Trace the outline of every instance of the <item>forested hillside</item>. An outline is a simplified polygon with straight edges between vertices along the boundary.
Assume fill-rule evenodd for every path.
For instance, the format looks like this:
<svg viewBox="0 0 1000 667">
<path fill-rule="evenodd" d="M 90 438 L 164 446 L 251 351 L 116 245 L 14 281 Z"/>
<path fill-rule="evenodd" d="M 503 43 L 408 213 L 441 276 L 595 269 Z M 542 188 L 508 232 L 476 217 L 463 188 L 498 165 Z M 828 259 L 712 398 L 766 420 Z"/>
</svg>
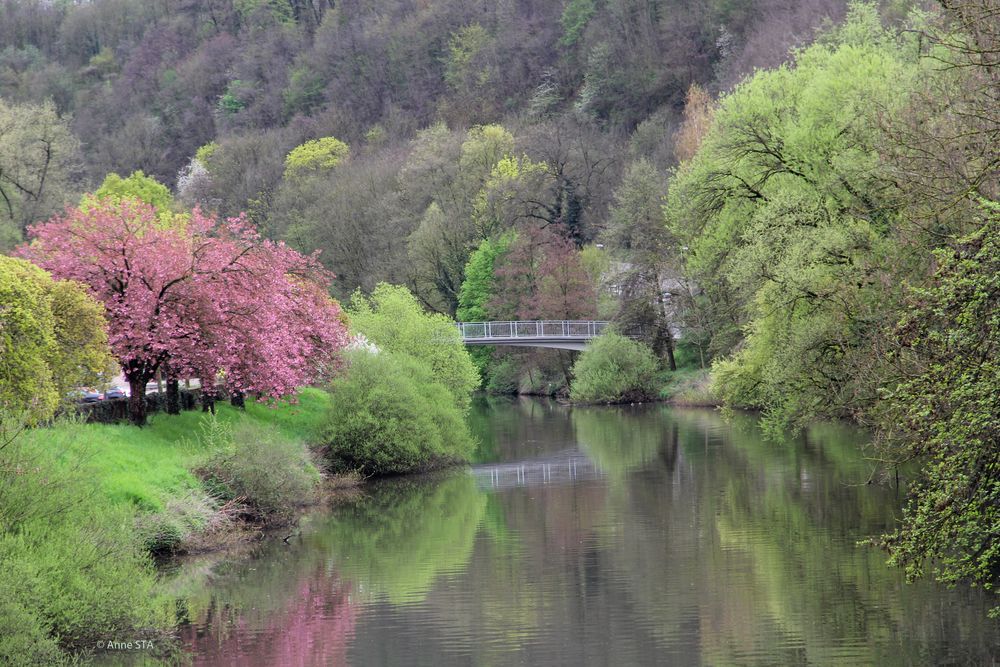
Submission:
<svg viewBox="0 0 1000 667">
<path fill-rule="evenodd" d="M 683 367 L 712 368 L 713 391 L 729 406 L 759 408 L 774 432 L 821 418 L 850 418 L 876 428 L 884 468 L 917 458 L 925 463 L 902 529 L 882 544 L 917 576 L 928 556 L 939 559 L 939 578 L 997 584 L 1000 440 L 1000 288 L 996 260 L 1000 230 L 1000 8 L 995 0 L 847 2 L 763 0 L 384 0 L 107 0 L 56 2 L 0 2 L 0 250 L 24 241 L 28 227 L 77 202 L 110 175 L 141 171 L 170 187 L 179 207 L 247 218 L 266 236 L 313 253 L 336 275 L 330 291 L 341 301 L 384 282 L 406 285 L 425 307 L 459 319 L 610 319 L 629 332 L 639 327 L 665 373 Z M 478 352 L 475 358 L 488 390 L 562 393 L 572 379 L 572 359 L 562 352 Z"/>
</svg>

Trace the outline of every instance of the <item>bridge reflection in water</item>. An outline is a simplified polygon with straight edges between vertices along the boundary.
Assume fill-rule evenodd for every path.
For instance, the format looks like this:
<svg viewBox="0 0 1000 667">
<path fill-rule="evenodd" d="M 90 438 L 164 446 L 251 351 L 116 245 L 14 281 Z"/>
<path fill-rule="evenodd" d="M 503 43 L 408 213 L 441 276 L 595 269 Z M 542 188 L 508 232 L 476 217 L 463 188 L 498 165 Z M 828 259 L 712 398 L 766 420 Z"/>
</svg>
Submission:
<svg viewBox="0 0 1000 667">
<path fill-rule="evenodd" d="M 470 468 L 470 472 L 474 477 L 478 486 L 483 489 L 500 490 L 532 486 L 565 484 L 602 478 L 607 475 L 588 457 L 577 449 L 571 449 L 540 459 L 534 459 L 511 463 L 475 465 Z"/>
</svg>

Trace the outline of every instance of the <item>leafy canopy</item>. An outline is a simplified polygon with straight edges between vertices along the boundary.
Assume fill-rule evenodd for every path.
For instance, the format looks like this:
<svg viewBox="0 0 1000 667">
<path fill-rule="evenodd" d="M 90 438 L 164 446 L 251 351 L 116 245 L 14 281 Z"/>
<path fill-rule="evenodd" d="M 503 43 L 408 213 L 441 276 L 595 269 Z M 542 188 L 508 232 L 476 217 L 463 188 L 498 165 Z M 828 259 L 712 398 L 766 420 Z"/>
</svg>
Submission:
<svg viewBox="0 0 1000 667">
<path fill-rule="evenodd" d="M 289 152 L 285 160 L 285 179 L 292 179 L 312 173 L 325 171 L 335 167 L 348 157 L 350 150 L 347 144 L 336 138 L 331 136 L 305 142 L 296 147 Z"/>
<path fill-rule="evenodd" d="M 904 566 L 909 577 L 919 577 L 928 566 L 937 579 L 951 584 L 964 580 L 991 590 L 1000 582 L 1000 391 L 1000 206 L 990 204 L 988 219 L 980 230 L 964 240 L 956 250 L 936 252 L 940 266 L 930 287 L 909 290 L 908 312 L 896 330 L 898 381 L 889 385 L 883 394 L 881 442 L 885 451 L 895 459 L 918 458 L 924 462 L 917 481 L 912 485 L 900 528 L 881 540 L 895 564 Z"/>
<path fill-rule="evenodd" d="M 26 261 L 0 255 L 0 386 L 0 409 L 25 414 L 31 422 L 51 417 L 61 401 L 74 387 L 97 384 L 101 376 L 110 370 L 112 362 L 108 348 L 103 309 L 78 283 L 53 280 L 48 273 Z"/>
</svg>

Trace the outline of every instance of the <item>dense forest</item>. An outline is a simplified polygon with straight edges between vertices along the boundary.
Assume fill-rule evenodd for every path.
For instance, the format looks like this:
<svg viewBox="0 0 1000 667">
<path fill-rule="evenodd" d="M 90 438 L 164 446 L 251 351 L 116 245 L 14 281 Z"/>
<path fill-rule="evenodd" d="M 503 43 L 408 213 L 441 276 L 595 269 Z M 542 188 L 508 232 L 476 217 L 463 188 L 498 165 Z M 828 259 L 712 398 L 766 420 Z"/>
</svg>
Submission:
<svg viewBox="0 0 1000 667">
<path fill-rule="evenodd" d="M 851 418 L 878 430 L 876 456 L 887 470 L 914 458 L 925 462 L 902 528 L 882 543 L 916 577 L 932 556 L 939 579 L 995 585 L 1000 561 L 1000 367 L 1000 150 L 1000 7 L 995 0 L 853 3 L 830 0 L 568 0 L 562 1 L 364 0 L 114 0 L 0 2 L 0 250 L 25 240 L 30 225 L 47 219 L 113 174 L 141 172 L 169 186 L 180 205 L 247 219 L 265 234 L 318 257 L 336 275 L 331 290 L 341 301 L 384 282 L 406 285 L 425 307 L 461 320 L 612 318 L 624 329 L 639 328 L 664 367 L 711 367 L 714 390 L 728 406 L 760 408 L 775 431 L 820 418 Z M 482 353 L 475 358 L 488 387 L 497 391 L 557 391 L 569 384 L 571 359 L 556 352 Z"/>
</svg>

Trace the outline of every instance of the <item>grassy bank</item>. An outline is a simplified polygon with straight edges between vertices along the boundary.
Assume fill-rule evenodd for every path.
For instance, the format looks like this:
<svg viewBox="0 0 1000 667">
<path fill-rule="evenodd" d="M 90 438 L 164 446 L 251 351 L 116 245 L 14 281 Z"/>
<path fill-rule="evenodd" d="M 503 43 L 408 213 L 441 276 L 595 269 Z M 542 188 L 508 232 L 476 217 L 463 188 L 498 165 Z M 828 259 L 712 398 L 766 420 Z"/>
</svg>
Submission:
<svg viewBox="0 0 1000 667">
<path fill-rule="evenodd" d="M 202 548 L 227 541 L 251 527 L 290 521 L 301 505 L 317 499 L 323 477 L 310 448 L 331 403 L 328 392 L 307 388 L 296 403 L 271 407 L 249 403 L 243 412 L 221 403 L 214 418 L 199 412 L 154 416 L 147 428 L 68 421 L 14 435 L 9 419 L 0 446 L 0 623 L 0 664 L 56 664 L 77 659 L 98 650 L 98 641 L 118 638 L 149 639 L 162 651 L 175 623 L 167 602 L 156 591 L 152 553 Z"/>
</svg>

